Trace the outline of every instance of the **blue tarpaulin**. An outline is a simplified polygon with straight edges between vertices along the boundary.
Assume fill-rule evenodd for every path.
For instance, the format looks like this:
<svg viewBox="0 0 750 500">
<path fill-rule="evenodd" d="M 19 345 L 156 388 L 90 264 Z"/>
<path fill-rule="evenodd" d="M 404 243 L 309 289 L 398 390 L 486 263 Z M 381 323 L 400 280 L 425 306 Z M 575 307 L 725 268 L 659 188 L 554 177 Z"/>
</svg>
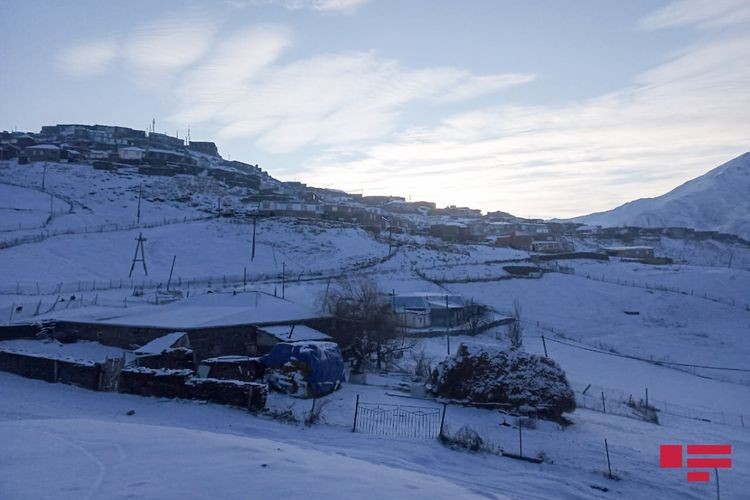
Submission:
<svg viewBox="0 0 750 500">
<path fill-rule="evenodd" d="M 282 342 L 275 345 L 269 353 L 261 358 L 261 362 L 266 366 L 272 368 L 278 368 L 289 362 L 302 362 L 310 368 L 305 374 L 306 381 L 310 384 L 310 388 L 314 397 L 323 396 L 335 390 L 344 380 L 344 362 L 338 345 L 332 342 L 317 341 L 286 343 Z"/>
</svg>

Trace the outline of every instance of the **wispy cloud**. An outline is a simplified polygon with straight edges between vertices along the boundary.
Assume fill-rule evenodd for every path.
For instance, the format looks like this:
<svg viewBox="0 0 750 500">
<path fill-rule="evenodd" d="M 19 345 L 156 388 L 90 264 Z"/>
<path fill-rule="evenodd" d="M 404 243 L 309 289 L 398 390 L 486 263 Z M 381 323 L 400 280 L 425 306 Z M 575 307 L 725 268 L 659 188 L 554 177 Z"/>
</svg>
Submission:
<svg viewBox="0 0 750 500">
<path fill-rule="evenodd" d="M 81 77 L 88 77 L 100 74 L 107 70 L 117 55 L 117 45 L 113 40 L 107 39 L 97 39 L 83 42 L 67 47 L 58 54 L 57 61 L 61 70 L 71 75 Z"/>
<path fill-rule="evenodd" d="M 512 74 L 476 76 L 461 68 L 445 67 L 412 69 L 371 52 L 332 53 L 281 64 L 276 61 L 289 43 L 289 36 L 283 29 L 266 27 L 254 29 L 226 40 L 218 50 L 207 58 L 208 62 L 189 71 L 177 92 L 181 99 L 179 110 L 171 119 L 180 123 L 210 121 L 220 126 L 220 138 L 254 138 L 258 147 L 270 152 L 282 153 L 291 152 L 308 145 L 337 146 L 375 139 L 394 130 L 405 107 L 419 100 L 444 101 L 464 100 L 494 92 L 532 80 L 534 75 Z"/>
<path fill-rule="evenodd" d="M 290 10 L 296 10 L 309 9 L 323 13 L 352 13 L 362 6 L 368 3 L 371 0 L 228 0 L 231 5 L 242 8 L 243 7 L 265 5 L 279 5 Z"/>
<path fill-rule="evenodd" d="M 617 92 L 559 106 L 502 106 L 463 113 L 444 119 L 438 126 L 406 130 L 394 139 L 361 148 L 357 156 L 330 151 L 307 163 L 305 171 L 294 175 L 313 184 L 383 194 L 407 194 L 445 204 L 458 203 L 489 209 L 503 209 L 523 215 L 568 216 L 609 208 L 633 198 L 634 193 L 651 196 L 659 194 L 745 150 L 750 142 L 750 129 L 745 110 L 750 108 L 750 36 L 696 45 L 675 58 L 638 76 L 634 85 Z"/>
<path fill-rule="evenodd" d="M 702 27 L 721 27 L 750 21 L 750 3 L 746 0 L 676 0 L 651 13 L 639 21 L 640 28 L 649 29 L 659 29 L 695 25 Z"/>
<path fill-rule="evenodd" d="M 109 69 L 116 61 L 124 61 L 134 70 L 136 79 L 145 85 L 151 79 L 157 79 L 169 76 L 175 72 L 193 64 L 203 56 L 211 45 L 217 26 L 209 17 L 190 12 L 156 20 L 137 27 L 127 36 L 111 37 L 77 43 L 62 49 L 56 57 L 62 70 L 71 74 L 83 77 L 97 75 Z"/>
<path fill-rule="evenodd" d="M 198 16 L 171 17 L 155 21 L 139 27 L 123 42 L 123 53 L 126 61 L 139 70 L 146 71 L 163 71 L 168 72 L 178 70 L 193 64 L 201 58 L 211 45 L 216 29 L 216 24 L 208 20 L 203 19 Z"/>
</svg>

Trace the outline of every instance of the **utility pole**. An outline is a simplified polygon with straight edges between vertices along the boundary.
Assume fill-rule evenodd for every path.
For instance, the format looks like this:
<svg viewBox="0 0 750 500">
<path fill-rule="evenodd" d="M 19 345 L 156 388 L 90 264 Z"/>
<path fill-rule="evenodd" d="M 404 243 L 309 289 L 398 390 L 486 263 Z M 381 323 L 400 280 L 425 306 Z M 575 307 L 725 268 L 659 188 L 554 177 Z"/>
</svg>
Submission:
<svg viewBox="0 0 750 500">
<path fill-rule="evenodd" d="M 140 224 L 141 206 L 142 195 L 143 189 L 143 184 L 141 183 L 139 187 L 139 191 L 137 207 L 137 224 Z"/>
<path fill-rule="evenodd" d="M 450 314 L 448 296 L 447 293 L 445 297 L 446 305 L 446 330 L 447 350 L 447 354 L 449 357 L 451 353 L 450 342 L 450 320 L 449 322 Z"/>
<path fill-rule="evenodd" d="M 41 190 L 44 191 L 45 189 L 46 174 L 48 165 L 46 161 L 44 164 L 43 171 L 42 183 Z M 730 266 L 731 268 L 731 263 Z"/>
<path fill-rule="evenodd" d="M 256 214 L 253 218 L 253 229 L 252 238 L 251 257 L 251 261 L 253 261 L 255 257 L 256 245 L 256 232 L 257 220 L 257 216 Z"/>
<path fill-rule="evenodd" d="M 168 291 L 170 290 L 170 286 L 174 268 L 176 259 L 176 255 L 174 255 L 170 270 L 169 276 L 166 289 Z"/>
<path fill-rule="evenodd" d="M 129 277 L 131 277 L 136 264 L 136 262 L 141 262 L 143 267 L 144 272 L 146 276 L 148 275 L 145 258 L 144 243 L 146 240 L 142 235 L 142 233 L 139 233 L 139 237 L 136 239 L 137 243 L 129 274 Z M 138 257 L 140 252 L 140 258 Z"/>
</svg>

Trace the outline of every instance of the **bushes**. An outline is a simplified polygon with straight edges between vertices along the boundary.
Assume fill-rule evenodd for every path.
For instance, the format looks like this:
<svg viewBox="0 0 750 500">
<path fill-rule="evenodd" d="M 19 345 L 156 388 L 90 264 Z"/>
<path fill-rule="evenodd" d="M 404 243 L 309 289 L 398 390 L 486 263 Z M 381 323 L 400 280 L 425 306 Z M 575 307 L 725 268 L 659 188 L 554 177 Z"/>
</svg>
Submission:
<svg viewBox="0 0 750 500">
<path fill-rule="evenodd" d="M 569 412 L 575 410 L 575 401 L 574 394 L 562 369 L 551 359 L 516 350 L 505 351 L 483 348 L 471 348 L 461 343 L 454 357 L 440 363 L 433 373 L 433 384 L 437 395 L 450 399 L 466 401 L 478 405 L 493 405 L 502 404 L 515 411 L 524 406 L 533 408 L 540 417 L 560 421 L 564 412 Z"/>
</svg>

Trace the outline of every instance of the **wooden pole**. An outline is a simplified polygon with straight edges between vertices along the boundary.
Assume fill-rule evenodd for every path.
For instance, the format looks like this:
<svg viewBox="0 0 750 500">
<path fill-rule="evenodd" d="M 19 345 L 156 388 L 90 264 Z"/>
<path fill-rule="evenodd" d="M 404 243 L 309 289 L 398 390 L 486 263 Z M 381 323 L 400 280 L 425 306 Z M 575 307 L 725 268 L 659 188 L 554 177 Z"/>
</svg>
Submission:
<svg viewBox="0 0 750 500">
<path fill-rule="evenodd" d="M 166 290 L 169 291 L 170 289 L 171 281 L 175 264 L 176 259 L 176 255 L 174 255 L 173 258 L 168 279 Z"/>
<path fill-rule="evenodd" d="M 612 479 L 613 477 L 611 467 L 610 457 L 608 449 L 608 443 L 606 437 L 605 440 L 605 449 L 607 460 L 608 470 L 609 474 L 609 478 Z"/>
<path fill-rule="evenodd" d="M 715 468 L 716 486 L 716 490 L 717 500 L 720 500 L 720 488 L 719 479 L 718 468 Z"/>
<path fill-rule="evenodd" d="M 447 404 L 443 402 L 443 409 L 441 419 L 439 435 L 440 437 L 444 437 L 444 427 L 447 408 Z"/>
<path fill-rule="evenodd" d="M 522 434 L 522 426 L 520 416 L 518 421 L 519 437 L 519 456 L 523 457 Z"/>
<path fill-rule="evenodd" d="M 646 386 L 645 391 L 645 403 L 647 409 L 649 406 L 649 396 L 648 389 Z"/>
<path fill-rule="evenodd" d="M 359 403 L 359 394 L 356 395 L 355 409 L 353 423 L 352 432 L 356 431 L 357 420 Z"/>
<path fill-rule="evenodd" d="M 285 262 L 283 262 L 282 265 L 282 299 L 285 298 Z"/>
<path fill-rule="evenodd" d="M 141 183 L 139 187 L 139 192 L 137 208 L 137 224 L 140 224 L 141 208 L 141 204 L 143 188 L 143 184 Z"/>
<path fill-rule="evenodd" d="M 604 392 L 602 390 L 601 395 L 602 402 L 603 408 L 603 412 L 606 413 L 606 408 Z"/>
<path fill-rule="evenodd" d="M 542 334 L 541 339 L 543 344 L 544 354 L 545 357 L 548 357 L 548 353 L 546 343 L 545 338 Z"/>
<path fill-rule="evenodd" d="M 253 261 L 255 257 L 256 247 L 256 232 L 257 220 L 257 216 L 253 216 L 253 231 L 252 236 L 251 257 L 251 261 Z"/>
</svg>

